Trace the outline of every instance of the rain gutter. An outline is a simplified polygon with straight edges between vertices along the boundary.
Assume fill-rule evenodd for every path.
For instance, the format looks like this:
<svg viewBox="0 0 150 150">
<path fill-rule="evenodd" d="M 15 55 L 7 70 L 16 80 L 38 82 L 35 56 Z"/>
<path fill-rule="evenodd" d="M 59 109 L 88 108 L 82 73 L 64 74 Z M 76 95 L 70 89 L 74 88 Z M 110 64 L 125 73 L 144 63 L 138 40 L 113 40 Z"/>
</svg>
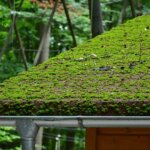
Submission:
<svg viewBox="0 0 150 150">
<path fill-rule="evenodd" d="M 94 127 L 141 127 L 150 128 L 150 116 L 0 116 L 0 126 L 16 126 L 16 130 L 17 130 L 21 138 L 22 144 L 22 150 L 35 150 L 35 140 L 40 127 L 85 127 L 83 128 Z"/>
<path fill-rule="evenodd" d="M 150 127 L 150 116 L 0 116 L 0 126 L 16 126 L 16 121 L 21 120 L 29 120 L 33 122 L 38 126 L 49 127 L 86 127 L 84 128 L 91 127 Z"/>
</svg>

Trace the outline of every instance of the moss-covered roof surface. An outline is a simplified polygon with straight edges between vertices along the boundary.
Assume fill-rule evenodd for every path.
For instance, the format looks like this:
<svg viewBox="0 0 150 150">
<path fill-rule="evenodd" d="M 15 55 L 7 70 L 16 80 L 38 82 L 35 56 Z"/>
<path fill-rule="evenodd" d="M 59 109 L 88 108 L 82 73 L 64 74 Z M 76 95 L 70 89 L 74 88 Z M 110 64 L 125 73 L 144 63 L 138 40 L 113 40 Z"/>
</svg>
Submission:
<svg viewBox="0 0 150 150">
<path fill-rule="evenodd" d="M 63 53 L 56 57 L 50 59 L 41 65 L 31 68 L 29 71 L 20 73 L 18 76 L 11 78 L 0 84 L 0 115 L 150 115 L 150 15 L 138 17 L 103 34 L 75 48 Z"/>
</svg>

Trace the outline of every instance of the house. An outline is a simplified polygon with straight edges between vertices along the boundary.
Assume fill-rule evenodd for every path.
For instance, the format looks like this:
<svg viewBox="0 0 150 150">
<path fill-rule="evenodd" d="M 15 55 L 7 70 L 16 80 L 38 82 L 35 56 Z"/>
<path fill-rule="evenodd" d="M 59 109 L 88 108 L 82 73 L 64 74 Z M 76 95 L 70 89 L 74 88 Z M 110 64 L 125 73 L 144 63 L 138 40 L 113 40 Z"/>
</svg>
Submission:
<svg viewBox="0 0 150 150">
<path fill-rule="evenodd" d="M 107 32 L 78 46 L 55 57 L 50 59 L 44 63 L 35 67 L 32 67 L 29 71 L 18 74 L 18 76 L 11 78 L 0 84 L 0 120 L 10 119 L 13 118 L 21 118 L 21 116 L 28 116 L 22 118 L 31 119 L 36 118 L 37 120 L 43 117 L 48 121 L 48 117 L 54 118 L 49 120 L 51 123 L 56 120 L 53 125 L 63 125 L 56 121 L 62 118 L 61 122 L 67 119 L 68 126 L 73 126 L 75 120 L 77 120 L 80 126 L 87 127 L 87 135 L 86 150 L 141 150 L 149 150 L 150 144 L 150 61 L 150 15 L 143 16 L 138 17 Z M 26 126 L 25 123 L 29 125 L 32 123 L 24 121 L 26 122 L 17 122 L 20 124 L 19 129 Z M 40 126 L 45 124 L 39 121 Z"/>
</svg>

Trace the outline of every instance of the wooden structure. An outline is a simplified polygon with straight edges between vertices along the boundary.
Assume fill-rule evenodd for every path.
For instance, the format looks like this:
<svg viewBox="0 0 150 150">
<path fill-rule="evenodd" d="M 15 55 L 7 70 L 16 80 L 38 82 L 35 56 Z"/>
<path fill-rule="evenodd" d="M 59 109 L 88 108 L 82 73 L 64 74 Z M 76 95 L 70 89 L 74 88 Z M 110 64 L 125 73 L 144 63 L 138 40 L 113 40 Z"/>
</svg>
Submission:
<svg viewBox="0 0 150 150">
<path fill-rule="evenodd" d="M 150 148 L 150 128 L 88 128 L 86 132 L 86 150 L 149 150 Z"/>
</svg>

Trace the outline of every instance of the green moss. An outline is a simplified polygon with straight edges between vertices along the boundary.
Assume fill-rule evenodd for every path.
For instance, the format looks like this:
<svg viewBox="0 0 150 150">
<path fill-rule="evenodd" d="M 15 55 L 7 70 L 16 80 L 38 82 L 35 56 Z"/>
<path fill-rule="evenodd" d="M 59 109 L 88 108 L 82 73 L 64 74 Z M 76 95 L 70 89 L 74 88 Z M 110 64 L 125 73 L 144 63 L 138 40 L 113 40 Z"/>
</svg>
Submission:
<svg viewBox="0 0 150 150">
<path fill-rule="evenodd" d="M 29 71 L 20 73 L 19 75 L 8 80 L 0 84 L 0 114 L 3 115 L 81 115 L 146 115 L 150 114 L 149 104 L 150 96 L 150 85 L 149 81 L 150 77 L 150 49 L 149 45 L 150 41 L 150 29 L 146 27 L 150 25 L 150 15 L 138 17 L 103 34 L 75 48 L 63 53 L 56 57 L 51 59 L 36 67 L 32 67 Z M 140 108 L 139 104 L 142 105 Z"/>
</svg>

